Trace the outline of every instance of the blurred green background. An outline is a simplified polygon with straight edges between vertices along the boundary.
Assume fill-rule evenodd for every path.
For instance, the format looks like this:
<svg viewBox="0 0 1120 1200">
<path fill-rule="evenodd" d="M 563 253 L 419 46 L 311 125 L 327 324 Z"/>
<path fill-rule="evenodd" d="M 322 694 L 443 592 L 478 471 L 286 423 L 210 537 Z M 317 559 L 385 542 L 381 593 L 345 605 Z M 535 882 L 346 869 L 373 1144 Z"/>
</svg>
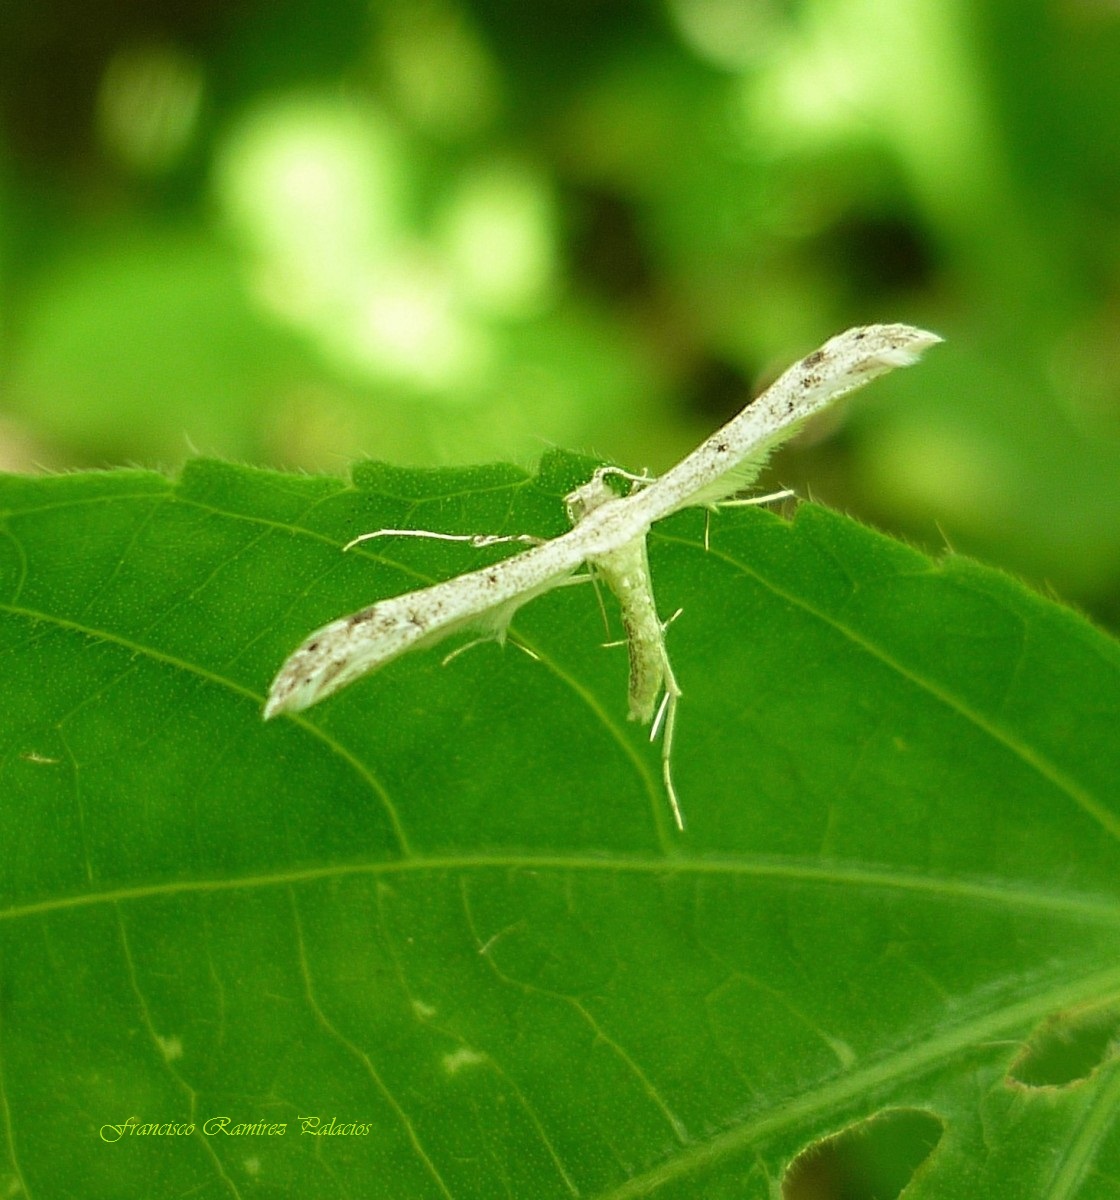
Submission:
<svg viewBox="0 0 1120 1200">
<path fill-rule="evenodd" d="M 1120 8 L 1111 0 L 532 0 L 6 0 L 0 10 L 0 468 L 21 471 L 130 463 L 172 467 L 192 452 L 341 474 L 360 455 L 416 465 L 535 459 L 551 443 L 659 471 L 683 454 L 791 360 L 849 324 L 891 319 L 926 324 L 949 339 L 920 368 L 890 378 L 776 460 L 772 476 L 936 549 L 948 545 L 1006 566 L 1115 627 L 1120 615 Z"/>
</svg>

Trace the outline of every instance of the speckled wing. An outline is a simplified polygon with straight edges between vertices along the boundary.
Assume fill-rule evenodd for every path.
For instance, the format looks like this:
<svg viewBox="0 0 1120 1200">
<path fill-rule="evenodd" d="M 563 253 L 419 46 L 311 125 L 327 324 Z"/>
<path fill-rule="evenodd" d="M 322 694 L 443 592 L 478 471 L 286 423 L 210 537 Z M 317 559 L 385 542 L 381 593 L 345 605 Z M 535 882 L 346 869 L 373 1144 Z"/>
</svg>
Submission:
<svg viewBox="0 0 1120 1200">
<path fill-rule="evenodd" d="M 426 588 L 380 601 L 315 630 L 286 660 L 271 685 L 263 713 L 266 720 L 281 713 L 302 710 L 413 649 L 434 644 L 456 631 L 475 628 L 500 640 L 518 607 L 556 586 L 583 563 L 585 555 L 575 530 L 550 542 L 494 564 Z"/>
<path fill-rule="evenodd" d="M 834 337 L 785 371 L 776 382 L 678 464 L 635 495 L 635 514 L 639 508 L 650 524 L 682 508 L 715 504 L 752 485 L 773 449 L 793 435 L 805 420 L 853 390 L 894 369 L 915 364 L 925 350 L 943 340 L 937 335 L 905 324 L 884 324 L 853 328 Z"/>
</svg>

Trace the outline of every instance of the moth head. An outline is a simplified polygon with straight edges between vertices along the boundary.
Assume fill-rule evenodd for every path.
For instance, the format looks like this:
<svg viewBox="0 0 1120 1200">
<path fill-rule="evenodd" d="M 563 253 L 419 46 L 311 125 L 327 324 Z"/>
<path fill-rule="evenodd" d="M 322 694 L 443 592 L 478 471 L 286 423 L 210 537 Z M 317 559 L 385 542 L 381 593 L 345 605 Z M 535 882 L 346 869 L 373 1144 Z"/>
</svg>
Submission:
<svg viewBox="0 0 1120 1200">
<path fill-rule="evenodd" d="M 614 479 L 633 482 L 639 478 L 617 467 L 606 466 L 597 469 L 589 481 L 581 485 L 566 495 L 565 502 L 568 518 L 572 525 L 576 525 L 588 515 L 606 503 L 619 498 L 621 494 L 607 480 Z"/>
</svg>

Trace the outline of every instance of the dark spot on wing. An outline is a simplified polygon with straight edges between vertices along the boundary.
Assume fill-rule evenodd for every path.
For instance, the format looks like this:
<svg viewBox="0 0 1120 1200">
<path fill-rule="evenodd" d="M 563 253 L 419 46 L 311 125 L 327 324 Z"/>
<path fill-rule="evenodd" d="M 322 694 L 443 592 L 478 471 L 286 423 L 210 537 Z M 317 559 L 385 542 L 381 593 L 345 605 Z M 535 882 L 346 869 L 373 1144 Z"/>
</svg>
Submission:
<svg viewBox="0 0 1120 1200">
<path fill-rule="evenodd" d="M 320 688 L 324 686 L 333 680 L 341 673 L 345 666 L 345 661 L 336 659 L 323 669 L 320 674 L 318 683 Z"/>
<path fill-rule="evenodd" d="M 827 356 L 823 349 L 817 349 L 805 357 L 802 361 L 802 365 L 807 368 L 811 368 L 819 365 L 825 360 Z"/>
</svg>

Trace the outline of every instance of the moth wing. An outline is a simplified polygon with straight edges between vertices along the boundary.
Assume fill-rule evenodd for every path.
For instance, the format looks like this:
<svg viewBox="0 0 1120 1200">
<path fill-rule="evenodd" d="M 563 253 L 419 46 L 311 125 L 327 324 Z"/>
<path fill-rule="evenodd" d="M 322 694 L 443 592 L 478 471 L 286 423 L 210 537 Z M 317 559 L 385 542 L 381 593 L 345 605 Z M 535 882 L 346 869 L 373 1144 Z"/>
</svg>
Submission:
<svg viewBox="0 0 1120 1200">
<path fill-rule="evenodd" d="M 515 557 L 420 590 L 385 599 L 317 629 L 285 660 L 271 685 L 263 712 L 265 721 L 284 711 L 301 711 L 411 650 L 436 644 L 457 631 L 474 628 L 501 641 L 516 610 L 537 595 L 561 583 L 583 560 L 581 555 L 554 555 L 551 567 L 540 546 Z"/>
<path fill-rule="evenodd" d="M 686 507 L 715 505 L 754 483 L 773 451 L 796 433 L 808 418 L 885 373 L 917 363 L 925 350 L 943 340 L 937 335 L 902 323 L 855 327 L 835 336 L 787 370 L 770 387 L 683 460 L 649 487 L 648 492 L 661 492 L 669 501 L 662 516 Z"/>
</svg>

